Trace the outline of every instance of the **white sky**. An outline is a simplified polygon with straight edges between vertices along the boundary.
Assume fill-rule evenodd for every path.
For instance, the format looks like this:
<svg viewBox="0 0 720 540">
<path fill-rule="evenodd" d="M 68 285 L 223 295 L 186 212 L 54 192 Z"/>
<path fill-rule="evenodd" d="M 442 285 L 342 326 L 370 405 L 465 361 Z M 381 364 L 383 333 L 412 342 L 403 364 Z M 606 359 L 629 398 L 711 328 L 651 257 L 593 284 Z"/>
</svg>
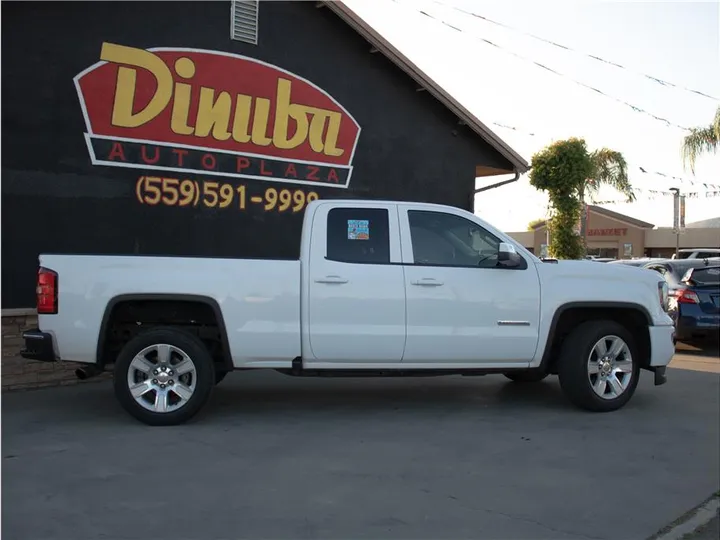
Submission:
<svg viewBox="0 0 720 540">
<path fill-rule="evenodd" d="M 635 188 L 667 191 L 671 187 L 678 187 L 684 192 L 705 192 L 702 182 L 720 186 L 720 153 L 700 159 L 694 176 L 683 168 L 679 150 L 684 133 L 512 55 L 505 48 L 682 126 L 709 126 L 718 105 L 716 101 L 681 90 L 663 86 L 634 73 L 641 72 L 715 96 L 720 96 L 720 10 L 717 2 L 648 2 L 571 0 L 442 0 L 443 6 L 432 0 L 345 0 L 348 5 L 530 162 L 533 154 L 552 141 L 572 136 L 584 136 L 590 149 L 604 146 L 623 152 L 630 166 L 630 179 Z M 530 186 L 526 174 L 518 182 L 476 195 L 476 213 L 505 231 L 525 230 L 530 219 L 545 217 L 547 197 Z M 672 197 L 640 195 L 634 204 L 612 204 L 604 207 L 662 226 L 672 226 Z M 456 6 L 552 41 L 626 66 L 630 70 L 621 70 L 456 11 L 447 6 Z M 686 199 L 686 222 L 720 216 L 720 197 L 706 198 L 702 193 L 699 199 Z M 639 171 L 637 166 L 683 178 L 683 183 Z M 421 14 L 420 9 L 463 30 L 459 32 Z M 618 194 L 610 190 L 601 193 L 602 200 L 620 200 Z M 513 126 L 535 136 L 498 127 L 493 122 Z M 478 188 L 504 178 L 477 179 Z M 499 49 L 478 40 L 481 36 L 504 48 Z"/>
</svg>

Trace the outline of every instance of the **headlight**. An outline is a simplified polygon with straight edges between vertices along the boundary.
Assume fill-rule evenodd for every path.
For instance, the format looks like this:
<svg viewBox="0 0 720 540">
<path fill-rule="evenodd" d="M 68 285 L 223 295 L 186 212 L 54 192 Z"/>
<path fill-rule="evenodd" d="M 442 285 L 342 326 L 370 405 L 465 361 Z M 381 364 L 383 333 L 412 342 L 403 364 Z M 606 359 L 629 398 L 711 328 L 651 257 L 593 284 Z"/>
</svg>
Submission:
<svg viewBox="0 0 720 540">
<path fill-rule="evenodd" d="M 667 282 L 663 280 L 664 281 L 658 282 L 658 290 L 659 300 L 663 310 L 667 312 L 669 309 L 669 303 L 668 286 Z"/>
</svg>

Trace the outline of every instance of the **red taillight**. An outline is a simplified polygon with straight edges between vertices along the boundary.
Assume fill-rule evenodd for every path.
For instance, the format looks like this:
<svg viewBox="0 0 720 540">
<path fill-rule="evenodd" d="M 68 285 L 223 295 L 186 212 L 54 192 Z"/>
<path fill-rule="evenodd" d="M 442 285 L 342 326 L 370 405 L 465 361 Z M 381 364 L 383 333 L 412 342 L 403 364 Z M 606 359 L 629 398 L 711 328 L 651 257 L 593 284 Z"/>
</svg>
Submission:
<svg viewBox="0 0 720 540">
<path fill-rule="evenodd" d="M 46 268 L 40 267 L 38 271 L 36 294 L 37 298 L 37 308 L 38 314 L 54 314 L 58 313 L 58 274 L 55 272 Z"/>
<path fill-rule="evenodd" d="M 675 292 L 675 296 L 678 303 L 699 304 L 700 302 L 698 295 L 694 292 L 686 289 L 681 289 Z"/>
</svg>

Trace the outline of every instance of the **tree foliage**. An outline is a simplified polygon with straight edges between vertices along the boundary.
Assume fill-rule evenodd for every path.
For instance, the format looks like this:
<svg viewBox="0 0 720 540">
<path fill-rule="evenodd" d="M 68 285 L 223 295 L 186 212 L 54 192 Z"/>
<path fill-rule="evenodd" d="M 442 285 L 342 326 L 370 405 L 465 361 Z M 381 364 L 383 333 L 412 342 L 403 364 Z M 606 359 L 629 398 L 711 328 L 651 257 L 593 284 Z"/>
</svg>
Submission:
<svg viewBox="0 0 720 540">
<path fill-rule="evenodd" d="M 545 224 L 546 220 L 542 218 L 538 218 L 533 220 L 528 223 L 527 228 L 528 231 L 532 231 L 536 229 L 539 225 Z"/>
<path fill-rule="evenodd" d="M 693 174 L 695 173 L 695 166 L 697 158 L 704 153 L 715 153 L 720 145 L 720 105 L 716 111 L 713 121 L 709 126 L 703 127 L 692 128 L 689 134 L 683 139 L 682 150 L 683 163 L 685 167 L 689 166 Z"/>
<path fill-rule="evenodd" d="M 628 170 L 626 161 L 621 153 L 607 148 L 602 148 L 591 152 L 590 157 L 592 164 L 592 172 L 583 186 L 582 195 L 587 193 L 593 201 L 603 185 L 612 187 L 625 196 L 628 202 L 634 202 L 636 198 L 629 180 L 628 174 Z"/>
<path fill-rule="evenodd" d="M 588 151 L 584 139 L 578 138 L 572 138 L 553 143 L 533 156 L 529 175 L 530 183 L 533 187 L 547 192 L 555 213 L 548 222 L 551 239 L 548 247 L 550 256 L 561 259 L 578 259 L 583 256 L 584 250 L 580 237 L 575 231 L 582 209 L 580 194 L 588 178 L 592 177 L 594 167 L 591 155 Z"/>
</svg>

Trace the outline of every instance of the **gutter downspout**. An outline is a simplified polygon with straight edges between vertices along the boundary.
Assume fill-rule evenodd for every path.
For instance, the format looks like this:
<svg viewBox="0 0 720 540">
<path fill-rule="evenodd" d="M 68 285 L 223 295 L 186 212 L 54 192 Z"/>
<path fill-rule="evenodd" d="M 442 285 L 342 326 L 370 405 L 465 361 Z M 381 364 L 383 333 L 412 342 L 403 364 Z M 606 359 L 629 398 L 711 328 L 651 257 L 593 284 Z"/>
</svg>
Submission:
<svg viewBox="0 0 720 540">
<path fill-rule="evenodd" d="M 475 194 L 485 191 L 505 185 L 514 182 L 518 180 L 520 175 L 519 171 L 515 168 L 514 174 L 514 178 L 494 184 L 489 186 L 485 186 L 474 190 Z"/>
</svg>

